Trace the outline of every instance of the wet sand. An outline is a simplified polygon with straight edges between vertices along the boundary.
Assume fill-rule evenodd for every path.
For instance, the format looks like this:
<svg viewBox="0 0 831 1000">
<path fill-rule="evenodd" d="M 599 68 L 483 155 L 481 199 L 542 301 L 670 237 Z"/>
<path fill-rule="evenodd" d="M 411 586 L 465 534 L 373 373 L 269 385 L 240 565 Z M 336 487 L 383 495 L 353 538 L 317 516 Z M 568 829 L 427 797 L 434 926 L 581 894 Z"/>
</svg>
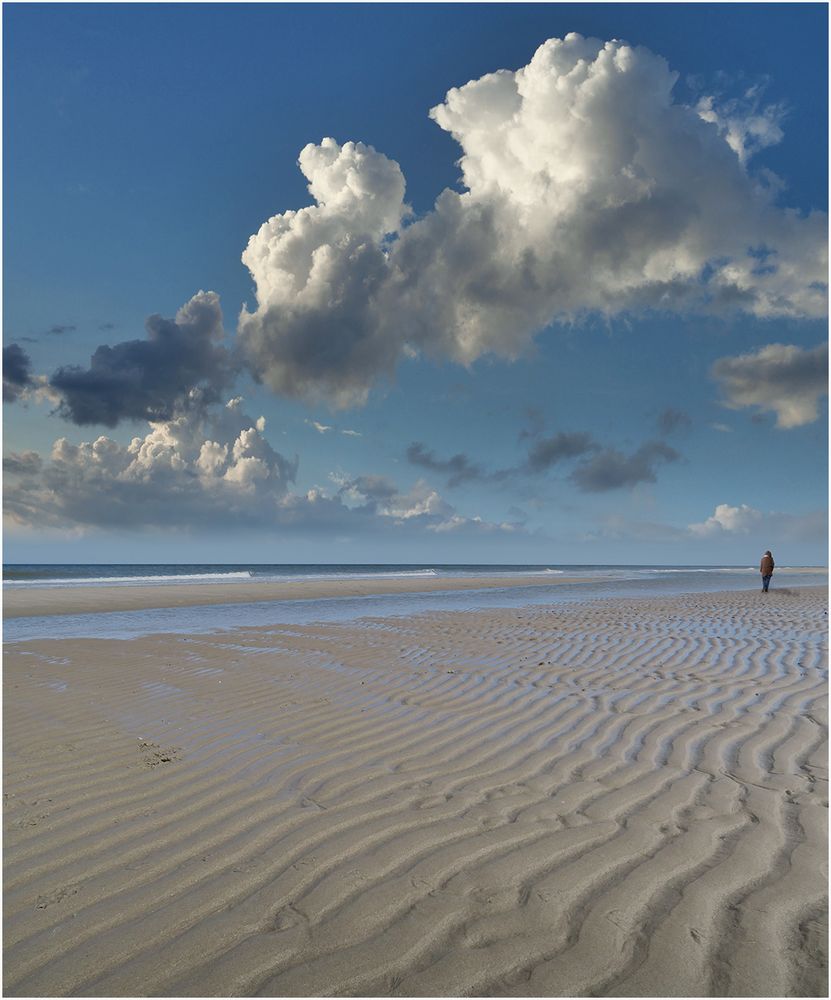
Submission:
<svg viewBox="0 0 831 1000">
<path fill-rule="evenodd" d="M 547 586 L 587 582 L 585 577 L 560 576 L 555 574 L 520 576 L 515 574 L 510 576 L 434 577 L 421 576 L 388 578 L 295 580 L 284 582 L 269 582 L 202 584 L 172 584 L 161 586 L 115 586 L 10 588 L 3 592 L 3 618 L 134 610 L 267 601 L 278 601 L 468 590 L 526 586 Z M 597 582 L 603 577 L 595 577 L 592 582 Z"/>
<path fill-rule="evenodd" d="M 5 995 L 826 996 L 827 605 L 824 587 L 760 594 L 755 591 L 659 598 L 588 600 L 555 607 L 444 613 L 343 623 L 242 629 L 219 635 L 27 642 L 6 647 L 4 682 Z"/>
</svg>

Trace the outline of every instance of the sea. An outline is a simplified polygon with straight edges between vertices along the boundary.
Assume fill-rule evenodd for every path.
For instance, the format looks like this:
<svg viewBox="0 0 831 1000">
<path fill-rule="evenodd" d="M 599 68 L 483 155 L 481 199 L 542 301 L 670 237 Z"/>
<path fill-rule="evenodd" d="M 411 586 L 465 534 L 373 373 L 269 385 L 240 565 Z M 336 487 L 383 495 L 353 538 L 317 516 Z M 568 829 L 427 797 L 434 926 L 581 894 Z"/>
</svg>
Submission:
<svg viewBox="0 0 831 1000">
<path fill-rule="evenodd" d="M 541 576 L 540 585 L 365 596 L 317 598 L 71 615 L 11 618 L 4 622 L 3 642 L 14 642 L 48 638 L 129 638 L 161 633 L 201 634 L 248 626 L 375 619 L 426 612 L 544 605 L 606 597 L 642 597 L 759 588 L 759 575 L 757 566 L 510 564 L 4 564 L 3 591 L 31 588 L 141 587 L 163 587 L 182 583 L 203 585 L 320 580 L 385 580 L 397 578 L 450 580 L 456 577 Z M 777 567 L 771 590 L 828 584 L 828 567 L 783 567 Z M 576 582 L 557 582 L 559 576 Z"/>
</svg>

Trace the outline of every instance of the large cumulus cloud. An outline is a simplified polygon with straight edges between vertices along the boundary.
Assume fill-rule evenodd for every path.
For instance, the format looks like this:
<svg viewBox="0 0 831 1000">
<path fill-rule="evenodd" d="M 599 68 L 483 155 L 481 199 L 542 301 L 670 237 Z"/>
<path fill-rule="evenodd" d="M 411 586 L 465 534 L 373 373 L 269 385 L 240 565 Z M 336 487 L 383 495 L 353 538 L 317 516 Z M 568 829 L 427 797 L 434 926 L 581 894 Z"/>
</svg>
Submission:
<svg viewBox="0 0 831 1000">
<path fill-rule="evenodd" d="M 60 396 L 59 412 L 65 418 L 78 425 L 102 424 L 112 428 L 124 419 L 159 421 L 168 420 L 196 394 L 204 402 L 216 401 L 236 374 L 231 357 L 223 342 L 225 335 L 219 297 L 214 291 L 201 291 L 181 307 L 173 319 L 152 315 L 146 321 L 147 338 L 97 347 L 87 369 L 73 365 L 59 368 L 49 380 L 50 387 Z"/>
<path fill-rule="evenodd" d="M 488 352 L 511 358 L 525 352 L 533 335 L 552 321 L 573 319 L 588 310 L 609 314 L 647 308 L 722 312 L 740 309 L 757 316 L 821 316 L 826 312 L 826 217 L 818 212 L 805 217 L 775 206 L 776 187 L 748 171 L 751 153 L 781 137 L 779 110 L 738 103 L 720 107 L 704 98 L 694 108 L 672 101 L 676 75 L 662 58 L 643 48 L 571 35 L 544 43 L 525 68 L 493 73 L 451 91 L 430 116 L 460 143 L 463 192 L 444 190 L 429 214 L 408 224 L 403 177 L 398 165 L 370 147 L 326 139 L 301 151 L 300 163 L 316 205 L 274 216 L 252 237 L 243 257 L 256 283 L 257 307 L 240 315 L 240 340 L 252 369 L 276 390 L 341 406 L 362 402 L 375 379 L 391 372 L 400 357 L 417 351 L 467 364 Z"/>
</svg>

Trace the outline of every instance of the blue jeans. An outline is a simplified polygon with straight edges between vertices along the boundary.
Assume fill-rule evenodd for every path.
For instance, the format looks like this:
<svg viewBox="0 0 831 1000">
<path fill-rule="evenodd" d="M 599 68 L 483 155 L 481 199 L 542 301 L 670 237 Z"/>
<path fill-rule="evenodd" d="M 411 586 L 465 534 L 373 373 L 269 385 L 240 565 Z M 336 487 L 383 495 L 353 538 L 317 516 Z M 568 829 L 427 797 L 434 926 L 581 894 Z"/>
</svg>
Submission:
<svg viewBox="0 0 831 1000">
<path fill-rule="evenodd" d="M 768 592 L 769 585 L 772 578 L 772 574 L 762 575 L 762 588 L 763 592 Z"/>
</svg>

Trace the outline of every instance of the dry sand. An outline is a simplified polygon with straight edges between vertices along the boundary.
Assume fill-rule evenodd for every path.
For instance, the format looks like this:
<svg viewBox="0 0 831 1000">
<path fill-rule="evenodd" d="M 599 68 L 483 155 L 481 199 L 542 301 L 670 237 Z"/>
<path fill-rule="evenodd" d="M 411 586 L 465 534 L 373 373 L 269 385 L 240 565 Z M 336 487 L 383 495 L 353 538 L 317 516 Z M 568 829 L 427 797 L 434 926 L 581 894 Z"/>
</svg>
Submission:
<svg viewBox="0 0 831 1000">
<path fill-rule="evenodd" d="M 169 995 L 826 996 L 826 602 L 824 588 L 799 590 L 589 601 L 557 607 L 440 614 L 336 624 L 244 629 L 212 637 L 161 636 L 138 640 L 40 641 L 9 647 L 5 667 L 5 995 Z"/>
</svg>

